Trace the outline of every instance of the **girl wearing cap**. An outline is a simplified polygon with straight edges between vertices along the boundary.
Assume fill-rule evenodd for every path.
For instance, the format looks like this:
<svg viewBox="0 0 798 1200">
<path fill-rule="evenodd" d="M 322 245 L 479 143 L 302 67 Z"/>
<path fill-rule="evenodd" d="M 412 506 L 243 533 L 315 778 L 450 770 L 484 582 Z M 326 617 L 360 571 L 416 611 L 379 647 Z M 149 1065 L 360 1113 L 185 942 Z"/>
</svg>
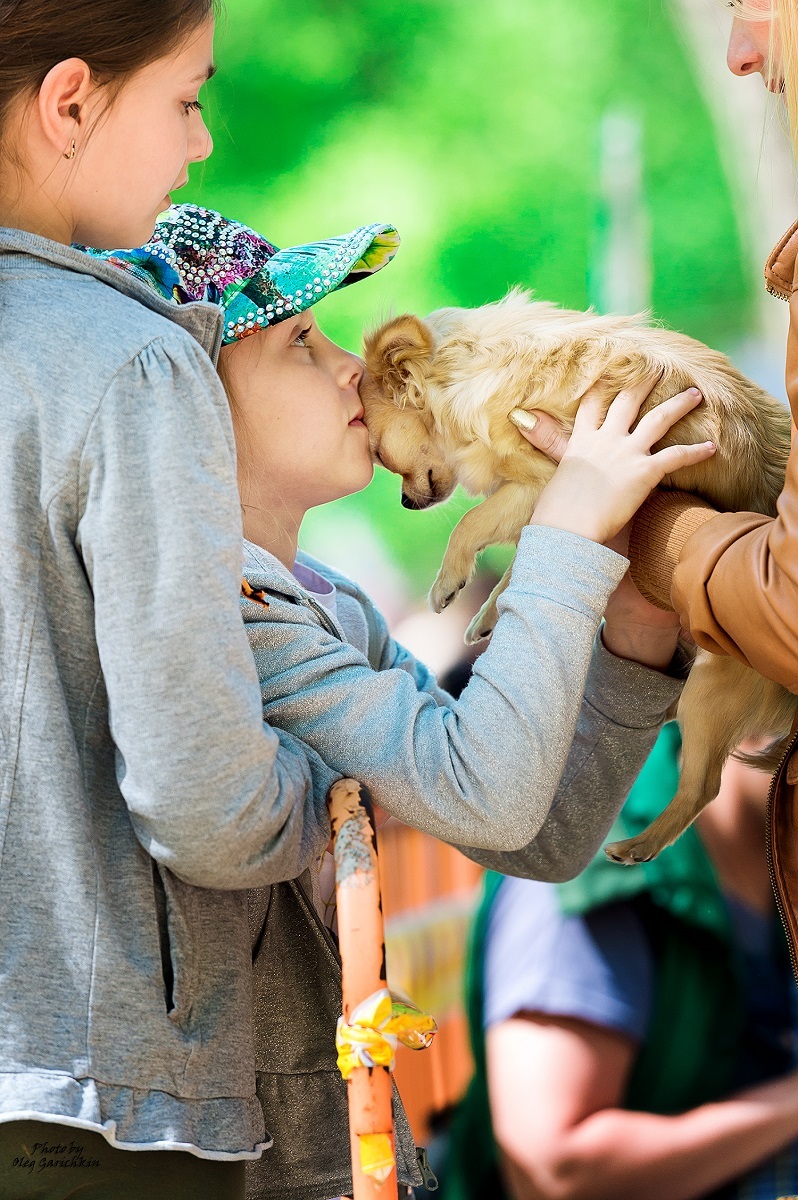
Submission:
<svg viewBox="0 0 798 1200">
<path fill-rule="evenodd" d="M 430 672 L 391 639 L 382 616 L 355 584 L 296 549 L 304 512 L 367 486 L 373 471 L 360 397 L 361 361 L 324 337 L 309 310 L 326 294 L 386 265 L 399 243 L 393 228 L 374 225 L 328 242 L 279 251 L 253 231 L 206 209 L 178 205 L 160 219 L 153 242 L 134 253 L 105 254 L 114 264 L 145 278 L 162 294 L 186 301 L 210 300 L 224 311 L 224 335 L 219 367 L 232 406 L 243 516 L 246 580 L 259 599 L 243 599 L 242 612 L 258 668 L 265 719 L 308 745 L 318 804 L 337 775 L 362 779 L 385 810 L 432 835 L 461 845 L 470 858 L 503 871 L 552 880 L 571 876 L 590 859 L 613 819 L 680 687 L 674 665 L 678 628 L 622 583 L 627 560 L 601 543 L 616 535 L 654 483 L 676 464 L 648 451 L 664 430 L 645 419 L 628 435 L 644 393 L 618 397 L 602 430 L 590 402 L 582 405 L 569 479 L 541 499 L 541 522 L 525 530 L 495 633 L 461 699 L 456 702 L 438 687 Z M 345 1191 L 348 1148 L 344 1091 L 335 1073 L 333 1037 L 341 984 L 318 913 L 318 884 L 312 871 L 296 881 L 249 896 L 255 969 L 257 1090 L 275 1146 L 261 1162 L 250 1167 L 251 1193 L 260 1197 L 293 1196 L 302 1181 L 313 1196 Z M 596 487 L 595 463 L 613 456 L 612 487 Z M 669 425 L 697 401 L 683 395 L 666 406 Z M 707 447 L 678 448 L 672 455 L 681 462 L 708 456 Z M 577 507 L 598 524 L 572 525 Z"/>
</svg>

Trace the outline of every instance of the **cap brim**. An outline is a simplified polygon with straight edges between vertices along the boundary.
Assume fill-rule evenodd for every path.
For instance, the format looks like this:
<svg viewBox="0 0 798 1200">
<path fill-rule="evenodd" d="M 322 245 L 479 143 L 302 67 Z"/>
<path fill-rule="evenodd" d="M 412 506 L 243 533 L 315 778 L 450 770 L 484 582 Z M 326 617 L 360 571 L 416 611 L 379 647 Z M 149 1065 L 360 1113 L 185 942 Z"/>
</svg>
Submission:
<svg viewBox="0 0 798 1200">
<path fill-rule="evenodd" d="M 278 323 L 296 313 L 303 312 L 332 292 L 378 272 L 395 256 L 400 244 L 398 232 L 389 224 L 373 224 L 339 237 L 278 250 L 242 287 L 239 296 L 226 298 L 225 343 L 237 340 L 255 328 Z"/>
</svg>

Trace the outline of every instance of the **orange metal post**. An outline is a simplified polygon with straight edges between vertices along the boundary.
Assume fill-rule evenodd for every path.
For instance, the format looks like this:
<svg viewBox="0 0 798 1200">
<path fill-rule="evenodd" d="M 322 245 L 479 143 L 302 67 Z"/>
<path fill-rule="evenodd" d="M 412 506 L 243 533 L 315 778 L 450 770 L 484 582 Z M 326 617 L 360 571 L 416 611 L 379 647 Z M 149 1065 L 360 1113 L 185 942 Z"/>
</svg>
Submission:
<svg viewBox="0 0 798 1200">
<path fill-rule="evenodd" d="M 342 961 L 343 1017 L 348 1022 L 354 1008 L 386 985 L 384 935 L 376 841 L 368 791 L 355 780 L 340 780 L 331 788 L 328 799 L 333 831 L 339 940 Z M 352 1200 L 398 1200 L 396 1165 L 381 1184 L 361 1171 L 361 1136 L 383 1134 L 389 1136 L 392 1150 L 394 1146 L 391 1072 L 385 1067 L 356 1067 L 348 1079 L 349 1117 L 354 1190 Z"/>
</svg>

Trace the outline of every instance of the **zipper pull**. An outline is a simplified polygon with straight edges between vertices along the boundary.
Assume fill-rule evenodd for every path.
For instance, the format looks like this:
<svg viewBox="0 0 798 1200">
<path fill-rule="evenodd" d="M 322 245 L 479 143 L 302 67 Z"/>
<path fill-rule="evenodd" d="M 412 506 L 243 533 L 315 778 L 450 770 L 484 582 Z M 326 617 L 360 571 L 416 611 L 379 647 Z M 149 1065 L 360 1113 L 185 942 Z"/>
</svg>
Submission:
<svg viewBox="0 0 798 1200">
<path fill-rule="evenodd" d="M 431 1192 L 438 1191 L 439 1183 L 429 1164 L 427 1150 L 423 1147 L 416 1147 L 416 1156 L 419 1169 L 423 1179 L 424 1187 Z"/>
</svg>

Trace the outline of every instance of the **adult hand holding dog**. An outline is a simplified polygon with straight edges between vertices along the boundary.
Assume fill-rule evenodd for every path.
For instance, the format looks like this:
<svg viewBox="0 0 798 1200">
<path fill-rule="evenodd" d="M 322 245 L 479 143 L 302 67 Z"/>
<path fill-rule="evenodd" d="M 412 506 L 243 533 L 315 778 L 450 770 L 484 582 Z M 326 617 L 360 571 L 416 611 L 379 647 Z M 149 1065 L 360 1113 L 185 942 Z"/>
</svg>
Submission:
<svg viewBox="0 0 798 1200">
<path fill-rule="evenodd" d="M 647 413 L 632 432 L 631 427 L 655 380 L 620 393 L 601 422 L 605 399 L 597 386 L 587 392 L 580 405 L 571 437 L 548 413 L 519 410 L 512 416 L 520 432 L 537 449 L 561 465 L 541 495 L 531 523 L 555 526 L 594 539 L 627 556 L 630 520 L 649 493 L 670 471 L 708 459 L 715 452 L 712 443 L 669 447 L 652 454 L 651 449 L 679 419 L 701 402 L 701 394 L 693 390 L 680 394 Z M 673 658 L 680 631 L 678 616 L 648 603 L 633 584 L 628 572 L 607 605 L 603 641 L 612 653 L 657 669 L 665 669 Z"/>
</svg>

